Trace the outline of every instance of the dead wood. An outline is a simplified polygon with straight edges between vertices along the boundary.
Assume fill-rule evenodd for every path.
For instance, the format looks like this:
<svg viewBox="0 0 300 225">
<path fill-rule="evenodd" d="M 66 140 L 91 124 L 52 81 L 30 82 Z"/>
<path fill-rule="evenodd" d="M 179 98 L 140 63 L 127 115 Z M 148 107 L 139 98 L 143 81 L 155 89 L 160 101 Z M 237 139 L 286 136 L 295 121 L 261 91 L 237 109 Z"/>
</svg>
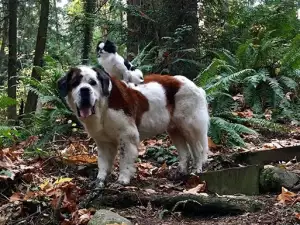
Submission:
<svg viewBox="0 0 300 225">
<path fill-rule="evenodd" d="M 96 197 L 87 204 L 89 207 L 100 208 L 104 206 L 118 208 L 124 208 L 141 205 L 146 206 L 150 202 L 152 206 L 166 209 L 172 211 L 180 211 L 185 214 L 197 216 L 204 215 L 232 215 L 241 214 L 247 212 L 254 212 L 259 210 L 263 207 L 261 202 L 248 197 L 227 196 L 227 197 L 208 196 L 188 194 L 166 195 L 148 195 L 140 192 L 128 191 L 118 191 L 106 189 L 100 192 Z"/>
</svg>

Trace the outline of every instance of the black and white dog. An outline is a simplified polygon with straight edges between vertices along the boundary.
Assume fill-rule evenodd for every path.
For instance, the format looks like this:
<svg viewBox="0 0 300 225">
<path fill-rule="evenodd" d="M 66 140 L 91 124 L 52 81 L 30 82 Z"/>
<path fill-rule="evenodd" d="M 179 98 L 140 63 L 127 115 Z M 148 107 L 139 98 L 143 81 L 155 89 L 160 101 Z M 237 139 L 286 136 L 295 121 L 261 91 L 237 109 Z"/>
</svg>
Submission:
<svg viewBox="0 0 300 225">
<path fill-rule="evenodd" d="M 136 68 L 126 59 L 125 59 L 117 53 L 117 49 L 116 45 L 112 42 L 108 40 L 104 41 L 106 42 L 99 41 L 96 48 L 98 62 L 110 76 L 113 76 L 128 83 L 140 84 L 144 82 L 143 75 L 142 71 Z"/>
</svg>

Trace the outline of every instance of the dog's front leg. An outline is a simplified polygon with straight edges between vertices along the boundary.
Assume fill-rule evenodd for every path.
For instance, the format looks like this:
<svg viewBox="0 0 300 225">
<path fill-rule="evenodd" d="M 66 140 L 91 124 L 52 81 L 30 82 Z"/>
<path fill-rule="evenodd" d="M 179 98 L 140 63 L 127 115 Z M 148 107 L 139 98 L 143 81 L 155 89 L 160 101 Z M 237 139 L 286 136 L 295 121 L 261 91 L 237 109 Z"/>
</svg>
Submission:
<svg viewBox="0 0 300 225">
<path fill-rule="evenodd" d="M 129 184 L 131 178 L 134 174 L 136 170 L 135 165 L 135 161 L 138 156 L 138 151 L 137 146 L 138 148 L 138 142 L 139 138 L 138 135 L 133 135 L 133 136 L 120 138 L 118 149 L 120 153 L 120 172 L 118 180 L 118 183 L 125 185 Z"/>
<path fill-rule="evenodd" d="M 117 152 L 117 148 L 113 144 L 104 142 L 100 142 L 102 143 L 97 143 L 98 153 L 98 165 L 97 186 L 102 187 L 104 186 L 104 183 L 107 176 L 111 171 L 115 157 Z"/>
</svg>

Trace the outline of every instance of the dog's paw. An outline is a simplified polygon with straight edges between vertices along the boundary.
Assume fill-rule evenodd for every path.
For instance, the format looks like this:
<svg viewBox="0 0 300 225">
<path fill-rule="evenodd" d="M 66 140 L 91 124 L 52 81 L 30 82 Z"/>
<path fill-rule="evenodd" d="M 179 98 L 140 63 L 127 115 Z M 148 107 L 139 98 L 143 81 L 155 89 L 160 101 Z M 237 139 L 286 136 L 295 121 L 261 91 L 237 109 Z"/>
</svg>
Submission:
<svg viewBox="0 0 300 225">
<path fill-rule="evenodd" d="M 100 179 L 97 178 L 97 179 L 92 182 L 90 186 L 90 188 L 95 189 L 100 189 L 104 188 L 105 184 L 104 180 Z"/>
<path fill-rule="evenodd" d="M 130 182 L 130 178 L 129 178 L 125 176 L 121 176 L 123 175 L 119 176 L 118 181 L 117 182 L 122 185 L 128 185 Z"/>
</svg>

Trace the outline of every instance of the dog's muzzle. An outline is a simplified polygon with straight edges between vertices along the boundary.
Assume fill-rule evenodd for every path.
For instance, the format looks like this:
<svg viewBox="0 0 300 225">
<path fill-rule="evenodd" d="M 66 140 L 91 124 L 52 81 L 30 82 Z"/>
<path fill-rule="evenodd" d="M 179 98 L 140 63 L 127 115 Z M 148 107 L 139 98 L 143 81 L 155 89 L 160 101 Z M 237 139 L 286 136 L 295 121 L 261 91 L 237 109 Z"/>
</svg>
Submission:
<svg viewBox="0 0 300 225">
<path fill-rule="evenodd" d="M 91 96 L 90 89 L 86 87 L 84 87 L 80 89 L 80 101 L 78 106 L 77 104 L 77 110 L 78 116 L 82 118 L 86 118 L 94 114 L 95 114 L 95 105 L 92 105 L 91 102 Z"/>
</svg>

